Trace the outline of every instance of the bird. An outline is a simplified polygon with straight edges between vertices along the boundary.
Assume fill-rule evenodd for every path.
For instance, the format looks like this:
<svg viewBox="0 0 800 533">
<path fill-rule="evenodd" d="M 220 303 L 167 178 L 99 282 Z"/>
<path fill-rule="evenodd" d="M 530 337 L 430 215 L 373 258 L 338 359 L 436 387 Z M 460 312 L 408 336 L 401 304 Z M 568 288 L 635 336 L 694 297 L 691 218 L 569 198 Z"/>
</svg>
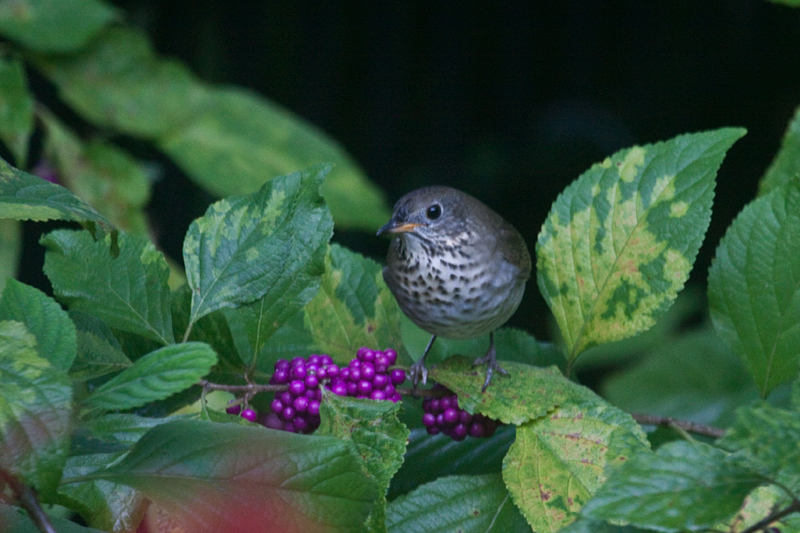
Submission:
<svg viewBox="0 0 800 533">
<path fill-rule="evenodd" d="M 390 221 L 378 230 L 377 235 L 389 234 L 393 236 L 382 273 L 386 283 L 404 314 L 413 322 L 432 336 L 421 358 L 411 366 L 409 373 L 415 390 L 420 381 L 426 384 L 427 372 L 424 362 L 436 338 L 469 339 L 489 334 L 489 347 L 484 356 L 475 360 L 474 366 L 487 364 L 485 380 L 481 390 L 485 392 L 495 372 L 506 375 L 506 371 L 497 363 L 493 332 L 505 323 L 518 308 L 531 272 L 531 258 L 524 240 L 520 233 L 497 213 L 477 199 L 459 190 L 443 186 L 430 186 L 407 193 L 395 203 Z"/>
</svg>

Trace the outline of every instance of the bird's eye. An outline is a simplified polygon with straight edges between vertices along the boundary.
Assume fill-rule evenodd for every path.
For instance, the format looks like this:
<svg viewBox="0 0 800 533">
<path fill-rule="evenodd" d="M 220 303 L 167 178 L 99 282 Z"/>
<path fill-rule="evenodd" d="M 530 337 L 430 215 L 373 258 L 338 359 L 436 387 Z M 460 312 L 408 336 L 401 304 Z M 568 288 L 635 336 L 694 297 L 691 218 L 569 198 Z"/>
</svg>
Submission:
<svg viewBox="0 0 800 533">
<path fill-rule="evenodd" d="M 427 208 L 426 213 L 427 218 L 431 220 L 435 220 L 439 218 L 442 213 L 442 207 L 438 204 L 433 204 Z"/>
</svg>

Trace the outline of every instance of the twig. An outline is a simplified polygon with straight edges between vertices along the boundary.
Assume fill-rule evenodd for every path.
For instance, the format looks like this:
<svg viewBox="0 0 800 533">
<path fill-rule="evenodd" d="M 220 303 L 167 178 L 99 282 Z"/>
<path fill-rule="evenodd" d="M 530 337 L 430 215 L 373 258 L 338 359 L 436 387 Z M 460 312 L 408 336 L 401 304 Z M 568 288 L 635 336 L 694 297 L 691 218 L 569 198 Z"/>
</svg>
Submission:
<svg viewBox="0 0 800 533">
<path fill-rule="evenodd" d="M 761 531 L 766 531 L 766 528 L 771 524 L 790 514 L 800 511 L 800 500 L 794 499 L 789 506 L 779 511 L 774 512 L 763 519 L 744 530 L 740 533 L 755 533 Z"/>
<path fill-rule="evenodd" d="M 0 470 L 0 475 L 15 494 L 19 504 L 28 514 L 31 520 L 42 533 L 57 533 L 48 516 L 39 503 L 38 499 L 34 490 L 20 481 L 16 476 L 4 470 Z"/>
<path fill-rule="evenodd" d="M 670 417 L 638 413 L 633 413 L 631 416 L 640 424 L 679 428 L 685 431 L 714 438 L 721 438 L 724 434 L 724 430 L 719 428 L 702 424 L 677 419 Z"/>
<path fill-rule="evenodd" d="M 284 391 L 288 390 L 288 385 L 259 384 L 255 383 L 244 385 L 232 385 L 213 383 L 201 378 L 198 384 L 206 390 L 217 390 L 235 393 L 238 392 L 250 393 L 255 394 L 259 392 L 280 391 Z"/>
</svg>

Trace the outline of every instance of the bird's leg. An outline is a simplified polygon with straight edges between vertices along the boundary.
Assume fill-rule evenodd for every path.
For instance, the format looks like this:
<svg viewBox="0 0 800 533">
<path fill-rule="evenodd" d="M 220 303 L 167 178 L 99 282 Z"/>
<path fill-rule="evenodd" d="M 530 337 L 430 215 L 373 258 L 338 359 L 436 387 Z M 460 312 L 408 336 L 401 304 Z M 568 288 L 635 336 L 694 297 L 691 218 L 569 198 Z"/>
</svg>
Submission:
<svg viewBox="0 0 800 533">
<path fill-rule="evenodd" d="M 416 390 L 418 383 L 421 381 L 423 385 L 426 384 L 428 370 L 424 367 L 424 361 L 436 338 L 435 334 L 429 342 L 421 358 L 410 366 L 409 372 L 414 389 Z"/>
<path fill-rule="evenodd" d="M 493 338 L 494 332 L 490 332 L 490 344 L 489 348 L 484 356 L 475 360 L 472 366 L 477 366 L 487 364 L 486 376 L 484 384 L 482 388 L 482 392 L 485 392 L 492 378 L 494 371 L 496 371 L 504 375 L 508 375 L 508 372 L 501 367 L 499 365 L 496 361 L 496 351 L 494 345 L 494 340 Z"/>
</svg>

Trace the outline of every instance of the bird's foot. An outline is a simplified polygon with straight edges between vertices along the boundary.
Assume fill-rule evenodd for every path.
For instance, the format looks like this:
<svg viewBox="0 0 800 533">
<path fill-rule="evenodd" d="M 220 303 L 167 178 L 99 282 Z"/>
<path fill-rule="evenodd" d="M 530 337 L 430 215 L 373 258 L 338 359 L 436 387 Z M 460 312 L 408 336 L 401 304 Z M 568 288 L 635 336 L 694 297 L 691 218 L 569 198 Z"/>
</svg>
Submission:
<svg viewBox="0 0 800 533">
<path fill-rule="evenodd" d="M 411 365 L 409 369 L 409 375 L 411 382 L 413 386 L 413 389 L 415 392 L 420 382 L 424 385 L 426 384 L 428 371 L 424 364 L 424 357 L 419 360 Z"/>
<path fill-rule="evenodd" d="M 486 377 L 482 388 L 482 392 L 486 391 L 495 371 L 503 375 L 508 375 L 508 372 L 499 365 L 496 360 L 496 353 L 494 347 L 492 346 L 483 357 L 479 358 L 474 361 L 473 366 L 479 366 L 487 363 Z"/>
</svg>

